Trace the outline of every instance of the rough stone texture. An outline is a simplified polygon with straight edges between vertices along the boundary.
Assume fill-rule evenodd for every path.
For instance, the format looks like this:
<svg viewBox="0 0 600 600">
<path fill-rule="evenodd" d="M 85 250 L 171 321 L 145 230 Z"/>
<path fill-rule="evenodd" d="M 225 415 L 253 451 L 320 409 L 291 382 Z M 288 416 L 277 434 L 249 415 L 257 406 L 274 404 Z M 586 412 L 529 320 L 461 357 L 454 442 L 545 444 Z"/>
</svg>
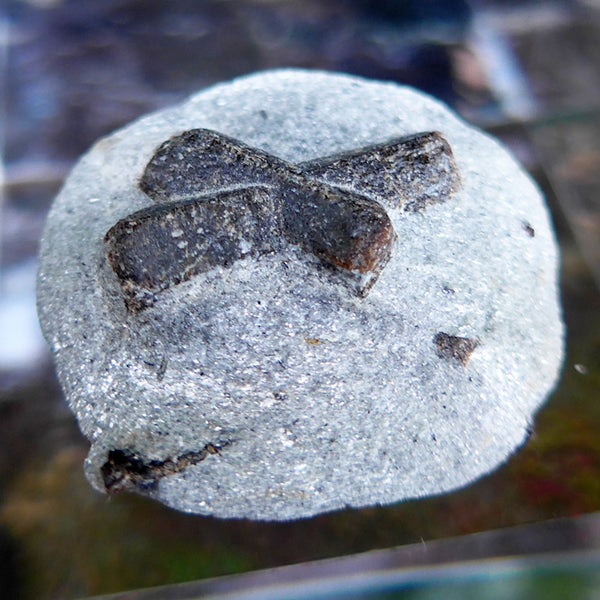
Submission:
<svg viewBox="0 0 600 600">
<path fill-rule="evenodd" d="M 65 396 L 92 444 L 85 471 L 98 490 L 133 489 L 181 510 L 225 517 L 292 519 L 344 507 L 389 503 L 455 489 L 496 468 L 523 442 L 534 413 L 554 385 L 562 360 L 563 332 L 557 289 L 557 250 L 546 208 L 536 187 L 506 151 L 487 136 L 467 126 L 438 102 L 407 88 L 338 75 L 292 70 L 262 73 L 211 88 L 178 107 L 148 116 L 98 142 L 74 169 L 51 210 L 42 244 L 37 303 L 44 333 L 53 350 Z M 277 253 L 253 255 L 225 267 L 217 266 L 163 292 L 155 304 L 137 313 L 128 310 L 105 252 L 104 235 L 120 220 L 153 204 L 137 185 L 145 167 L 161 142 L 193 127 L 212 129 L 295 164 L 424 131 L 441 131 L 452 147 L 462 178 L 462 187 L 447 201 L 416 212 L 386 208 L 398 238 L 391 258 L 366 299 L 349 293 L 315 257 L 290 244 Z"/>
</svg>

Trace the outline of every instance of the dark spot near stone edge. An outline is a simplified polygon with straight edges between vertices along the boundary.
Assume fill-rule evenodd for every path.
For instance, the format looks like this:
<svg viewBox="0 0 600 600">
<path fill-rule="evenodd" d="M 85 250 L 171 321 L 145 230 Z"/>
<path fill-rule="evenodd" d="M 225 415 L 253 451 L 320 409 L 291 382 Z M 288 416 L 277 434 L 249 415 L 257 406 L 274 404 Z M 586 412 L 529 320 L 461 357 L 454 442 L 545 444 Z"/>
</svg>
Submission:
<svg viewBox="0 0 600 600">
<path fill-rule="evenodd" d="M 523 221 L 522 226 L 524 230 L 528 235 L 528 236 L 532 238 L 535 237 L 535 231 L 533 227 L 528 222 L 524 222 Z"/>
</svg>

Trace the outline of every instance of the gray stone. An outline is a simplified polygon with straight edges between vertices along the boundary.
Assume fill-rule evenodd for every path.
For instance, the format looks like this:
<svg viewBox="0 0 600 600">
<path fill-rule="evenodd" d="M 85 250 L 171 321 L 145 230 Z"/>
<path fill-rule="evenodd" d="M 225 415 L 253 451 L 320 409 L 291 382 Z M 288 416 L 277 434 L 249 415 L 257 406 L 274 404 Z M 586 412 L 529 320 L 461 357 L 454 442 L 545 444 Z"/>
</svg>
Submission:
<svg viewBox="0 0 600 600">
<path fill-rule="evenodd" d="M 145 117 L 100 141 L 78 162 L 52 207 L 42 242 L 37 304 L 43 331 L 52 349 L 65 395 L 92 447 L 84 469 L 92 485 L 103 492 L 137 491 L 185 512 L 257 519 L 293 519 L 350 506 L 384 504 L 440 493 L 463 486 L 500 465 L 525 439 L 535 413 L 555 384 L 563 356 L 563 332 L 557 288 L 557 248 L 544 202 L 532 181 L 496 141 L 467 125 L 435 100 L 405 87 L 334 74 L 286 69 L 249 76 L 205 90 L 182 105 Z M 219 157 L 175 182 L 167 170 L 176 153 L 156 154 L 170 140 L 192 130 L 209 130 L 234 141 L 225 150 L 250 162 L 248 168 L 220 172 Z M 442 153 L 431 170 L 424 161 L 396 157 L 389 142 L 425 132 L 442 132 Z M 354 221 L 370 242 L 355 251 L 350 226 Z M 389 196 L 389 177 L 409 189 Z M 373 246 L 379 253 L 374 263 L 363 259 Z M 435 139 L 425 135 L 416 152 Z M 312 189 L 305 206 L 298 194 Z M 322 203 L 331 194 L 335 207 Z"/>
</svg>

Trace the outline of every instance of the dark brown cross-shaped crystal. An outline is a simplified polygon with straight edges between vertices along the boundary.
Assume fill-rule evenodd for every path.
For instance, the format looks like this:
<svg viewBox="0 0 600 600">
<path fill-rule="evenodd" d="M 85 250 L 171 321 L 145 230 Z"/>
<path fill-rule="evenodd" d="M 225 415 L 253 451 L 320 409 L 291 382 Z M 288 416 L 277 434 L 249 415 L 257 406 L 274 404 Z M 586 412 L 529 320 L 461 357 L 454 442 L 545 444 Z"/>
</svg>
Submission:
<svg viewBox="0 0 600 600">
<path fill-rule="evenodd" d="M 215 266 L 227 266 L 240 259 L 278 251 L 288 244 L 295 245 L 343 273 L 359 296 L 366 296 L 390 258 L 397 237 L 385 208 L 417 211 L 449 197 L 459 187 L 460 179 L 449 144 L 438 132 L 423 133 L 337 155 L 297 164 L 293 164 L 211 130 L 195 129 L 169 139 L 160 146 L 146 167 L 138 185 L 156 204 L 122 219 L 106 233 L 105 242 L 109 263 L 116 274 L 128 309 L 137 312 L 153 304 L 157 294 Z"/>
</svg>

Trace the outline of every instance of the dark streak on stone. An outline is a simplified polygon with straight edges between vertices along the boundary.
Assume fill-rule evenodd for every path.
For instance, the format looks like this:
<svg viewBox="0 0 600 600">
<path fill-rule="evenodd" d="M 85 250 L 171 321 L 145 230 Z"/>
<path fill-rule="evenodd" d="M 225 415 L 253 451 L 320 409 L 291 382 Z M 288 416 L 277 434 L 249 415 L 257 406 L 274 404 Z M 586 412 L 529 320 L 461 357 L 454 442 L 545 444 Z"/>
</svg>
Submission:
<svg viewBox="0 0 600 600">
<path fill-rule="evenodd" d="M 440 358 L 450 360 L 454 359 L 459 361 L 466 366 L 472 353 L 479 344 L 479 340 L 463 337 L 453 336 L 443 332 L 439 332 L 435 336 L 433 340 L 437 348 L 437 354 Z"/>
<path fill-rule="evenodd" d="M 199 451 L 185 453 L 173 459 L 169 458 L 163 461 L 148 460 L 129 449 L 116 449 L 109 452 L 108 459 L 101 468 L 101 472 L 106 490 L 110 494 L 136 490 L 147 491 L 155 489 L 160 479 L 179 472 L 206 459 L 211 454 L 217 454 L 231 442 L 220 442 L 216 444 L 208 443 Z"/>
<path fill-rule="evenodd" d="M 166 373 L 168 363 L 168 359 L 166 355 L 163 355 L 160 362 L 156 375 L 157 375 L 157 379 L 159 382 L 163 380 Z"/>
</svg>

